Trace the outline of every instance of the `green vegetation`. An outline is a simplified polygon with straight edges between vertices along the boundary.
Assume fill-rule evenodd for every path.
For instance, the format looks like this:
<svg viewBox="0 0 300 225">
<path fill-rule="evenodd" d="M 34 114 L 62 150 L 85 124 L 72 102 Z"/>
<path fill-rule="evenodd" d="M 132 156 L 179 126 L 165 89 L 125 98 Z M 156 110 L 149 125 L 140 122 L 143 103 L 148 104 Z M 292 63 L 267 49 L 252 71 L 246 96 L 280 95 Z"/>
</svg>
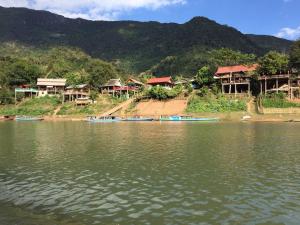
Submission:
<svg viewBox="0 0 300 225">
<path fill-rule="evenodd" d="M 295 42 L 292 46 L 290 54 L 290 59 L 291 67 L 299 71 L 300 71 L 300 40 L 299 40 Z"/>
<path fill-rule="evenodd" d="M 147 90 L 145 95 L 151 98 L 161 100 L 165 100 L 174 98 L 178 96 L 183 93 L 183 87 L 180 85 L 178 85 L 171 89 L 170 90 L 160 86 L 156 86 L 151 88 L 152 89 Z"/>
<path fill-rule="evenodd" d="M 58 113 L 58 115 L 65 115 L 80 116 L 97 115 L 103 113 L 108 110 L 116 106 L 126 99 L 118 98 L 114 98 L 110 96 L 102 96 L 98 98 L 97 98 L 95 103 L 85 106 L 76 106 L 76 104 L 72 102 L 68 102 L 63 105 Z"/>
<path fill-rule="evenodd" d="M 253 53 L 259 56 L 271 50 L 284 51 L 288 50 L 292 42 L 268 36 L 255 36 L 245 35 L 231 27 L 222 25 L 203 17 L 196 17 L 189 21 L 183 24 L 150 22 L 120 21 L 91 21 L 70 19 L 49 13 L 25 9 L 13 8 L 0 8 L 0 29 L 1 33 L 0 42 L 9 42 L 14 41 L 38 48 L 44 48 L 50 46 L 70 46 L 82 49 L 90 55 L 108 61 L 113 61 L 115 66 L 124 70 L 128 73 L 139 73 L 149 69 L 163 60 L 166 65 L 176 57 L 175 69 L 173 66 L 159 69 L 159 74 L 175 76 L 181 74 L 185 76 L 194 75 L 198 69 L 206 65 L 206 53 L 214 49 L 219 49 L 223 47 L 246 53 Z"/>
<path fill-rule="evenodd" d="M 262 106 L 266 108 L 285 108 L 296 107 L 300 107 L 300 104 L 296 103 L 290 102 L 287 100 L 287 96 L 285 94 L 281 93 L 277 94 L 271 94 L 267 96 L 262 96 L 261 99 Z"/>
<path fill-rule="evenodd" d="M 247 107 L 246 101 L 244 98 L 243 100 L 235 99 L 228 98 L 219 94 L 214 94 L 213 91 L 209 90 L 205 88 L 199 92 L 198 95 L 193 95 L 195 96 L 191 97 L 188 103 L 188 107 L 186 111 L 189 113 L 216 113 L 231 112 L 235 112 L 246 111 Z"/>
<path fill-rule="evenodd" d="M 279 53 L 275 51 L 271 51 L 264 56 L 259 59 L 259 65 L 258 72 L 261 74 L 267 75 L 271 75 L 285 72 L 288 70 L 289 60 L 288 55 Z"/>
<path fill-rule="evenodd" d="M 59 98 L 46 96 L 46 97 L 30 99 L 25 101 L 20 104 L 16 106 L 13 105 L 3 106 L 0 107 L 0 115 L 26 115 L 35 116 L 52 115 L 55 109 L 61 104 L 61 100 Z"/>
</svg>

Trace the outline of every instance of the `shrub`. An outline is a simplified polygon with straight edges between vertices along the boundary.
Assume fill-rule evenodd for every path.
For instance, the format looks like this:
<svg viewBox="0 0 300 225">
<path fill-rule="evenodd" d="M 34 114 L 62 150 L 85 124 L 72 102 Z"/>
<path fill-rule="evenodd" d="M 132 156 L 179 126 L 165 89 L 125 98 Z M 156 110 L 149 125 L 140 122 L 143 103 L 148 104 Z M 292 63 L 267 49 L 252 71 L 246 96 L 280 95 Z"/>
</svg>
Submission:
<svg viewBox="0 0 300 225">
<path fill-rule="evenodd" d="M 295 103 L 291 102 L 289 102 L 286 98 L 287 96 L 283 93 L 274 93 L 276 94 L 272 94 L 265 96 L 262 97 L 262 103 L 263 107 L 270 108 L 285 108 L 296 107 L 300 107 L 300 104 Z"/>
</svg>

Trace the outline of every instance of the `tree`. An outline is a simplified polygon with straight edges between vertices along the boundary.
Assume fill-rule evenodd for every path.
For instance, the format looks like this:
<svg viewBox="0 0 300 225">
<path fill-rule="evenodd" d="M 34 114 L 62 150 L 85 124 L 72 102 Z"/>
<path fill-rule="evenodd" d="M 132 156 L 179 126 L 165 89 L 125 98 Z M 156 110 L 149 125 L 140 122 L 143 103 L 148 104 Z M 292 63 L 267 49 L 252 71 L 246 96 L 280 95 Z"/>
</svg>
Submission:
<svg viewBox="0 0 300 225">
<path fill-rule="evenodd" d="M 40 71 L 38 66 L 34 65 L 31 64 L 24 60 L 16 59 L 8 68 L 7 75 L 9 83 L 10 86 L 25 84 L 32 84 L 36 83 L 37 78 L 40 76 Z"/>
<path fill-rule="evenodd" d="M 298 70 L 299 72 L 300 70 L 300 40 L 297 41 L 292 45 L 290 55 L 290 61 L 291 67 Z"/>
<path fill-rule="evenodd" d="M 289 59 L 287 55 L 274 51 L 270 51 L 264 56 L 259 59 L 259 66 L 258 71 L 260 74 L 271 75 L 284 72 L 288 70 Z"/>
<path fill-rule="evenodd" d="M 88 83 L 90 84 L 92 88 L 96 89 L 100 86 L 106 83 L 108 79 L 116 78 L 118 75 L 114 67 L 109 63 L 103 62 L 104 61 L 94 59 L 87 65 L 87 69 L 86 70 L 89 75 L 88 78 Z"/>
<path fill-rule="evenodd" d="M 213 50 L 209 52 L 209 64 L 212 66 L 218 67 L 219 66 L 231 66 L 241 64 L 246 65 L 255 63 L 256 57 L 254 54 L 245 54 L 238 51 L 235 51 L 231 49 L 225 48 L 220 48 L 222 49 Z"/>
<path fill-rule="evenodd" d="M 205 66 L 200 69 L 199 70 L 195 77 L 195 79 L 199 86 L 202 87 L 202 86 L 211 84 L 214 80 L 213 81 L 213 77 L 212 73 L 213 74 L 209 66 Z"/>
</svg>

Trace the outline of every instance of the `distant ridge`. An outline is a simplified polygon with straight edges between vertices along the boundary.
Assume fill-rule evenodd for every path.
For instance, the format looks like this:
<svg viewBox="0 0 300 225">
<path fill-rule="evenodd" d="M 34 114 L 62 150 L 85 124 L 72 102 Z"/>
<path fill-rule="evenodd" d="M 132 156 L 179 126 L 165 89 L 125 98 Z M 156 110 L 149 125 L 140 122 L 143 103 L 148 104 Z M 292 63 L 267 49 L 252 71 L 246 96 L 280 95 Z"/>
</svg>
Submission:
<svg viewBox="0 0 300 225">
<path fill-rule="evenodd" d="M 63 45 L 77 47 L 85 51 L 92 56 L 111 61 L 119 65 L 126 71 L 137 73 L 147 70 L 168 56 L 179 56 L 188 52 L 195 54 L 223 47 L 229 48 L 246 53 L 252 53 L 260 55 L 270 50 L 275 50 L 287 52 L 292 42 L 287 40 L 277 38 L 272 36 L 244 34 L 233 28 L 225 25 L 221 25 L 210 19 L 203 17 L 196 17 L 183 24 L 151 22 L 123 21 L 92 21 L 81 19 L 71 19 L 45 11 L 40 11 L 23 8 L 6 8 L 0 7 L 0 42 L 17 42 L 36 47 L 43 47 Z M 197 68 L 191 68 L 192 71 Z"/>
</svg>

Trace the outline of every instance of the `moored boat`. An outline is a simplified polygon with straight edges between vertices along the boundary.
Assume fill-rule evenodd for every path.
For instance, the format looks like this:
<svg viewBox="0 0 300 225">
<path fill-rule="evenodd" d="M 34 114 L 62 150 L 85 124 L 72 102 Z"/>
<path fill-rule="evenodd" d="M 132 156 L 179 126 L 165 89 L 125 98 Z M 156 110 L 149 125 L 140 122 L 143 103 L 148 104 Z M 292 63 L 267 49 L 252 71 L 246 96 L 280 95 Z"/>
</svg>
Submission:
<svg viewBox="0 0 300 225">
<path fill-rule="evenodd" d="M 151 121 L 155 120 L 153 118 L 149 118 L 145 117 L 135 116 L 136 117 L 131 117 L 123 119 L 122 121 L 133 122 L 140 122 L 147 121 Z"/>
<path fill-rule="evenodd" d="M 16 116 L 15 119 L 17 121 L 40 121 L 45 120 L 41 117 L 37 117 L 23 116 Z"/>
<path fill-rule="evenodd" d="M 11 121 L 15 119 L 15 116 L 0 116 L 0 121 Z"/>
<path fill-rule="evenodd" d="M 97 123 L 115 122 L 117 122 L 121 121 L 121 119 L 117 117 L 113 116 L 98 117 L 94 116 L 91 116 L 87 118 L 87 120 L 88 122 Z"/>
<path fill-rule="evenodd" d="M 160 121 L 175 121 L 173 122 L 180 121 L 190 121 L 207 122 L 214 122 L 219 121 L 219 118 L 197 118 L 189 116 L 167 116 L 165 117 L 161 116 L 160 119 Z"/>
</svg>

